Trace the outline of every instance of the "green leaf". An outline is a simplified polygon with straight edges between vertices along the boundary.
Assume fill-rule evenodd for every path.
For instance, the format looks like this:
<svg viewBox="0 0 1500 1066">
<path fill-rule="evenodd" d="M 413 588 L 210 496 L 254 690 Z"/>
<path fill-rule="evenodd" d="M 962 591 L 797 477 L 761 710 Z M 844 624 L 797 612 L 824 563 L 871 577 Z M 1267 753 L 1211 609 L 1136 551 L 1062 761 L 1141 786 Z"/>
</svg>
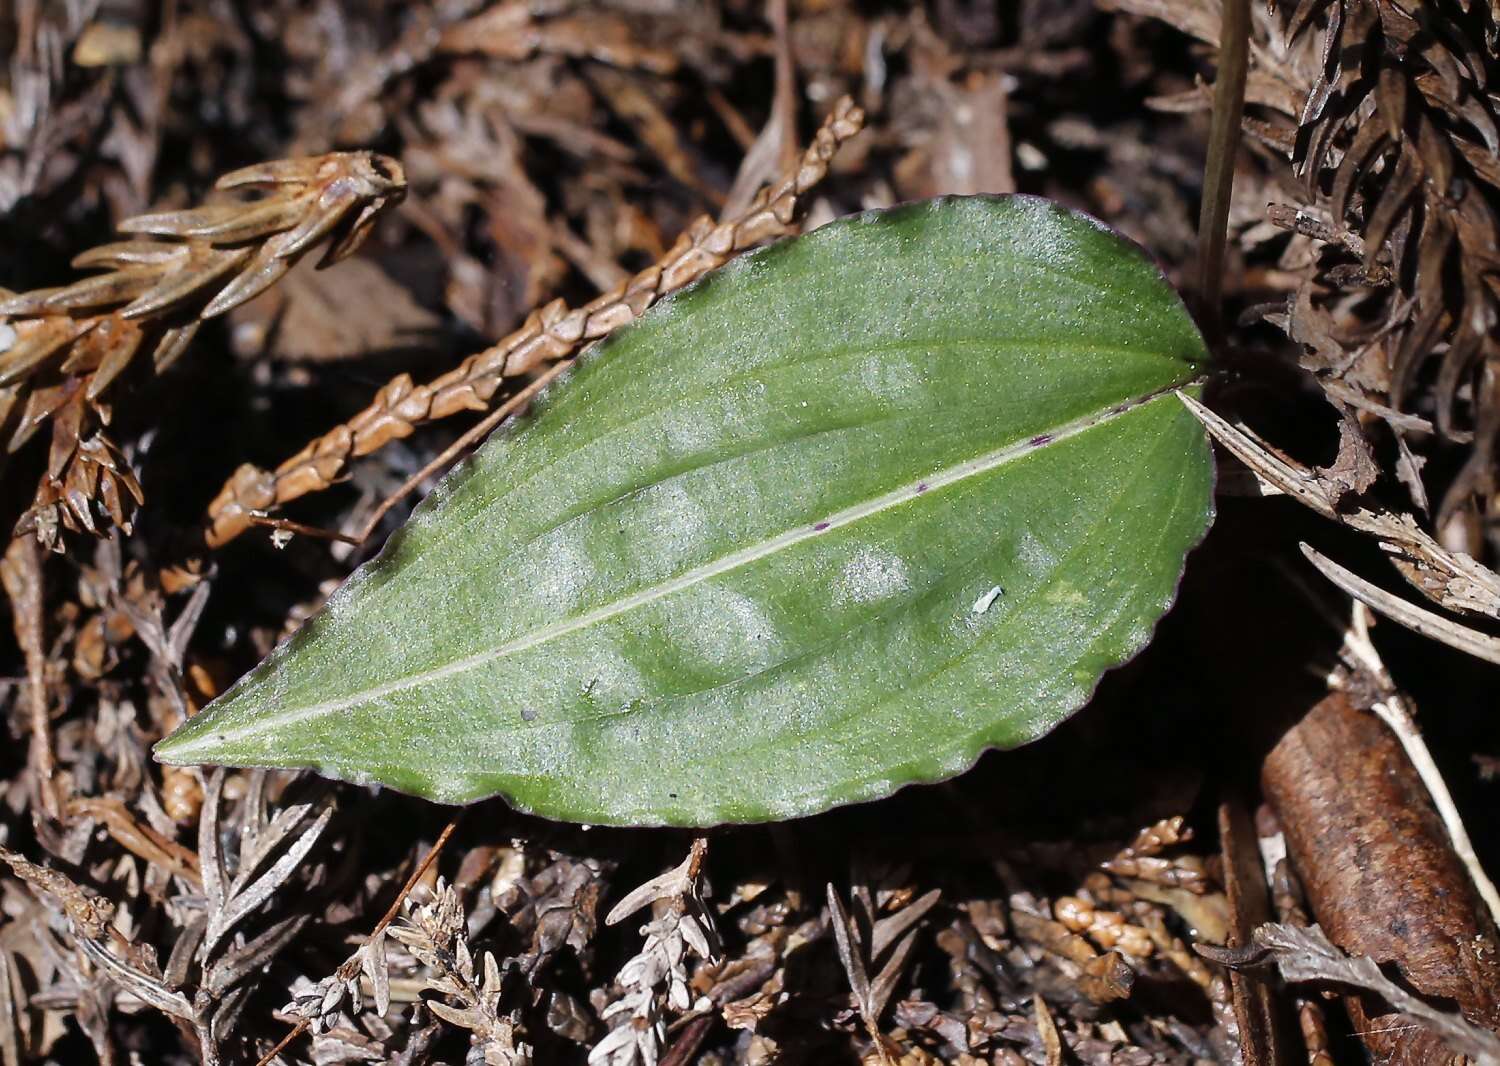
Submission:
<svg viewBox="0 0 1500 1066">
<path fill-rule="evenodd" d="M 1202 428 L 1172 393 L 1194 379 L 1206 351 L 1181 302 L 1141 251 L 1092 221 L 1042 201 L 1017 197 L 938 200 L 847 219 L 740 259 L 621 330 L 547 394 L 532 416 L 497 434 L 435 490 L 376 560 L 360 568 L 297 635 L 156 749 L 164 762 L 296 767 L 457 803 L 501 793 L 522 810 L 588 823 L 696 825 L 794 817 L 962 772 L 986 746 L 1014 747 L 1041 736 L 1085 703 L 1102 672 L 1140 650 L 1173 597 L 1185 557 L 1211 520 L 1211 458 Z"/>
</svg>

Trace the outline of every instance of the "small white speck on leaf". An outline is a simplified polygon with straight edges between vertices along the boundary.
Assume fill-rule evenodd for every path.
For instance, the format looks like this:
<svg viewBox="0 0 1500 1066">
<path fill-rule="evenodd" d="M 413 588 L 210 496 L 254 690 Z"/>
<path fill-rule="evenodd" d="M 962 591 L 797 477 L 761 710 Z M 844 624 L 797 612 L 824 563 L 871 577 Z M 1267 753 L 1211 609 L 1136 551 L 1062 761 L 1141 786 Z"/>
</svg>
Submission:
<svg viewBox="0 0 1500 1066">
<path fill-rule="evenodd" d="M 997 585 L 992 587 L 975 601 L 971 609 L 973 614 L 980 615 L 986 613 L 993 604 L 1003 593 L 1002 588 Z"/>
</svg>

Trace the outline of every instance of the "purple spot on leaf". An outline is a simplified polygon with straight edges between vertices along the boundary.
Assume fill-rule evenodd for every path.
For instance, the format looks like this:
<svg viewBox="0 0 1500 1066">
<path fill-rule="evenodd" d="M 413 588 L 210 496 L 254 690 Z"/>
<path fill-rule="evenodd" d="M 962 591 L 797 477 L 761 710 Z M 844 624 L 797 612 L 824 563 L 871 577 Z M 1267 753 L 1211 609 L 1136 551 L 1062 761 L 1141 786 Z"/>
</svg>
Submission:
<svg viewBox="0 0 1500 1066">
<path fill-rule="evenodd" d="M 829 523 L 825 521 L 817 523 L 813 528 L 815 532 L 820 532 L 829 528 Z"/>
<path fill-rule="evenodd" d="M 918 494 L 928 491 L 929 485 L 925 482 L 920 482 L 917 487 L 916 490 Z"/>
<path fill-rule="evenodd" d="M 1037 447 L 1047 444 L 1052 440 L 1051 434 L 1042 434 L 1034 437 L 1029 442 L 1030 446 Z"/>
</svg>

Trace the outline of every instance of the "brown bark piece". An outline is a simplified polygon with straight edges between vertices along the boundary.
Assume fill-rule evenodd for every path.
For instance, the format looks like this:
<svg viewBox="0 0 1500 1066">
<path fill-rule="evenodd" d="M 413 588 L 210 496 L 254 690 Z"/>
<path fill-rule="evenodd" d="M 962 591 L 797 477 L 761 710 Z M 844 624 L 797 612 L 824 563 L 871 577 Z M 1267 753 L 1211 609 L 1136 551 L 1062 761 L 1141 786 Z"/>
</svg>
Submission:
<svg viewBox="0 0 1500 1066">
<path fill-rule="evenodd" d="M 1500 942 L 1423 786 L 1395 737 L 1375 716 L 1357 710 L 1342 693 L 1334 693 L 1315 706 L 1274 748 L 1262 767 L 1263 788 L 1284 829 L 1288 851 L 1304 883 L 1312 914 L 1333 942 L 1350 953 L 1397 964 L 1405 980 L 1422 995 L 1451 1000 L 1471 1022 L 1500 1030 Z M 1369 1002 L 1352 1010 L 1357 1030 L 1377 1057 L 1432 1062 L 1416 1045 L 1426 1043 L 1427 1031 L 1391 1018 L 1375 1018 L 1381 1008 Z"/>
</svg>

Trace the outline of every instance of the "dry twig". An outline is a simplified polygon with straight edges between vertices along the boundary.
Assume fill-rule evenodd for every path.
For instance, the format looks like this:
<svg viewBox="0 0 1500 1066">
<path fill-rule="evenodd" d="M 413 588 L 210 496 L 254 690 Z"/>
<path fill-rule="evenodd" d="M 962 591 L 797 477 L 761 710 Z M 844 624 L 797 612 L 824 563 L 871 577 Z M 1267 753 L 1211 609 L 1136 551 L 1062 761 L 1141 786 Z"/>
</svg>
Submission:
<svg viewBox="0 0 1500 1066">
<path fill-rule="evenodd" d="M 1329 982 L 1372 992 L 1402 1012 L 1422 1021 L 1440 1035 L 1453 1050 L 1487 1066 L 1500 1063 L 1500 1037 L 1467 1021 L 1459 1014 L 1440 1011 L 1385 976 L 1372 958 L 1348 955 L 1330 942 L 1317 925 L 1304 928 L 1270 922 L 1256 930 L 1252 944 L 1236 950 L 1199 945 L 1199 952 L 1212 960 L 1232 967 L 1249 967 L 1272 962 L 1285 980 L 1296 982 Z"/>
<path fill-rule="evenodd" d="M 399 375 L 380 390 L 371 404 L 353 418 L 315 440 L 271 472 L 247 464 L 240 467 L 209 506 L 207 539 L 211 546 L 223 545 L 254 525 L 252 517 L 311 492 L 325 490 L 342 477 L 350 461 L 409 435 L 421 424 L 465 411 L 484 411 L 505 378 L 530 372 L 542 365 L 569 357 L 582 345 L 601 338 L 644 313 L 647 308 L 753 245 L 792 232 L 806 192 L 823 178 L 838 147 L 862 128 L 865 114 L 846 97 L 838 102 L 793 172 L 759 194 L 744 213 L 716 222 L 705 216 L 692 223 L 662 260 L 579 308 L 570 309 L 558 299 L 530 315 L 522 326 L 496 345 L 470 357 L 453 370 L 424 385 L 415 385 L 408 374 Z"/>
</svg>

